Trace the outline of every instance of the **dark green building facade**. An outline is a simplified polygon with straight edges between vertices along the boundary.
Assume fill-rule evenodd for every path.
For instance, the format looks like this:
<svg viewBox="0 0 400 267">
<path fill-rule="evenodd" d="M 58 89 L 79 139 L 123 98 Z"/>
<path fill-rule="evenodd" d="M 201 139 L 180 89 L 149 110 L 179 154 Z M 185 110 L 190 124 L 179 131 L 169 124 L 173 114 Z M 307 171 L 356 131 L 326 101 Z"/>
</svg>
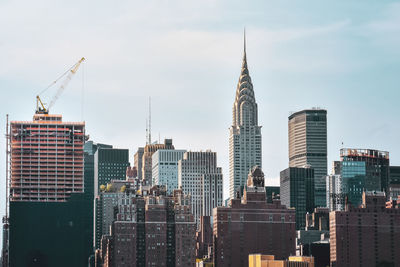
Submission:
<svg viewBox="0 0 400 267">
<path fill-rule="evenodd" d="M 90 215 L 90 207 L 93 206 L 93 201 L 89 201 L 85 193 L 80 193 L 76 194 L 72 194 L 69 200 L 65 202 L 10 202 L 10 267 L 54 267 L 87 266 L 89 257 L 92 253 L 92 234 L 93 224 Z"/>
<path fill-rule="evenodd" d="M 315 206 L 314 187 L 314 168 L 306 168 L 290 167 L 280 172 L 280 195 L 281 203 L 287 207 L 295 208 L 296 212 L 296 230 L 304 229 L 306 220 L 306 212 L 313 212 Z"/>
<path fill-rule="evenodd" d="M 400 185 L 400 166 L 390 166 L 389 169 L 390 169 L 390 173 L 389 184 L 394 185 Z"/>
<path fill-rule="evenodd" d="M 280 187 L 278 186 L 267 186 L 265 187 L 266 193 L 266 198 L 268 203 L 273 203 L 273 199 L 278 197 L 280 194 Z"/>
<path fill-rule="evenodd" d="M 95 196 L 97 196 L 101 185 L 106 185 L 113 180 L 126 180 L 126 170 L 129 165 L 130 167 L 129 158 L 129 150 L 127 149 L 103 148 L 99 148 L 94 155 L 94 183 Z"/>
<path fill-rule="evenodd" d="M 102 210 L 106 202 L 111 203 L 116 200 L 112 199 L 117 196 L 115 193 L 111 193 L 100 196 L 100 186 L 105 184 L 105 186 L 113 180 L 126 180 L 126 170 L 129 165 L 130 167 L 129 158 L 129 149 L 117 149 L 98 144 L 97 150 L 95 152 L 93 158 L 94 162 L 93 166 L 94 174 L 94 200 L 96 205 L 92 211 L 94 210 L 94 224 L 95 226 L 93 235 L 94 241 L 93 245 L 94 249 L 100 248 L 101 237 L 104 233 L 102 224 L 103 222 L 103 217 L 108 216 L 109 211 Z"/>
<path fill-rule="evenodd" d="M 67 202 L 30 202 L 26 201 L 10 202 L 10 267 L 32 267 L 36 266 L 45 267 L 50 267 L 54 266 L 61 267 L 80 266 L 84 267 L 88 266 L 89 257 L 94 254 L 93 248 L 94 184 L 95 173 L 94 156 L 98 148 L 112 148 L 112 146 L 100 144 L 95 144 L 91 141 L 87 141 L 84 147 L 84 193 L 73 193 Z"/>
</svg>

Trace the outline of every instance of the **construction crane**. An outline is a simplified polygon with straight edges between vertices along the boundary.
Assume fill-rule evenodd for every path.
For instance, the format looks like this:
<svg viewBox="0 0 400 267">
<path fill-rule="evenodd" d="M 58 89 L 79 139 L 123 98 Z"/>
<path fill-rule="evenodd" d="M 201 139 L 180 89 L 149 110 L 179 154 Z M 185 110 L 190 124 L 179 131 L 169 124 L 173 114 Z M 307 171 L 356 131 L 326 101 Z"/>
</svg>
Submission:
<svg viewBox="0 0 400 267">
<path fill-rule="evenodd" d="M 69 83 L 81 64 L 86 59 L 83 57 L 64 73 L 53 82 L 36 96 L 36 113 L 39 114 L 48 114 L 50 109 L 51 109 L 57 100 Z M 52 86 L 57 83 L 62 77 L 66 76 L 56 93 L 51 100 L 50 103 L 46 109 L 45 105 L 39 96 Z"/>
</svg>

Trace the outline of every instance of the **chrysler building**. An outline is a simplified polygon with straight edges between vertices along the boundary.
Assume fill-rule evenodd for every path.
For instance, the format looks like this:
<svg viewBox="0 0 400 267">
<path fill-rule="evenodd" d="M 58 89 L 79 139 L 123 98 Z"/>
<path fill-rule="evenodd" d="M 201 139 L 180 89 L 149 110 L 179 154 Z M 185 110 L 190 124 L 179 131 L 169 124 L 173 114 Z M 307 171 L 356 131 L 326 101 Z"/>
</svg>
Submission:
<svg viewBox="0 0 400 267">
<path fill-rule="evenodd" d="M 246 40 L 244 35 L 244 52 L 241 72 L 236 91 L 236 95 L 233 107 L 233 122 L 230 128 L 229 148 L 230 168 L 230 185 L 229 190 L 231 200 L 235 196 L 235 192 L 239 190 L 242 192 L 247 180 L 249 171 L 256 165 L 262 168 L 262 151 L 261 128 L 258 124 L 258 117 L 257 104 L 255 98 L 252 82 L 248 70 L 246 54 Z"/>
</svg>

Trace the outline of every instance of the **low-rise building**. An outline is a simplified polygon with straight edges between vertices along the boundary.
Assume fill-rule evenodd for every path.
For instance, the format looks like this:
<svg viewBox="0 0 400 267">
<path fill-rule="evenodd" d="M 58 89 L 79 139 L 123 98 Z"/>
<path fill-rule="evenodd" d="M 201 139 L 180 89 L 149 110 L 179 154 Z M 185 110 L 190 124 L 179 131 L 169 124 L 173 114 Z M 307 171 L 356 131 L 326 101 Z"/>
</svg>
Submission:
<svg viewBox="0 0 400 267">
<path fill-rule="evenodd" d="M 254 254 L 250 254 L 249 257 L 249 267 L 314 267 L 314 258 L 312 257 L 296 256 L 291 256 L 286 260 L 279 260 L 275 259 L 275 256 L 271 255 Z"/>
</svg>

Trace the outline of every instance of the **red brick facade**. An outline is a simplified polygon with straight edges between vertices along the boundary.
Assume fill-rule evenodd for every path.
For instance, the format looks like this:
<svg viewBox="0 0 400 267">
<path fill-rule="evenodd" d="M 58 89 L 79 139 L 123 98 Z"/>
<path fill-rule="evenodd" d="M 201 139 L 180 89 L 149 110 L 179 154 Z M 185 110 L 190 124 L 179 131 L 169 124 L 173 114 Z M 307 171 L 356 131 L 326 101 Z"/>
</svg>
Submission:
<svg viewBox="0 0 400 267">
<path fill-rule="evenodd" d="M 391 266 L 400 266 L 400 209 L 394 208 L 385 208 L 386 196 L 382 193 L 372 193 L 368 192 L 363 194 L 363 205 L 359 208 L 347 206 L 345 211 L 334 211 L 330 213 L 330 248 L 331 262 L 332 266 L 352 266 L 373 267 L 385 263 L 391 263 Z"/>
<path fill-rule="evenodd" d="M 275 255 L 277 259 L 285 259 L 291 255 L 295 255 L 295 211 L 286 207 L 281 205 L 280 201 L 274 201 L 274 204 L 267 203 L 265 191 L 263 184 L 257 185 L 257 179 L 249 175 L 249 179 L 253 179 L 245 189 L 243 199 L 232 199 L 229 207 L 218 207 L 214 209 L 213 220 L 214 242 L 214 263 L 216 267 L 229 266 L 248 266 L 248 258 L 249 254 L 262 254 Z"/>
</svg>

